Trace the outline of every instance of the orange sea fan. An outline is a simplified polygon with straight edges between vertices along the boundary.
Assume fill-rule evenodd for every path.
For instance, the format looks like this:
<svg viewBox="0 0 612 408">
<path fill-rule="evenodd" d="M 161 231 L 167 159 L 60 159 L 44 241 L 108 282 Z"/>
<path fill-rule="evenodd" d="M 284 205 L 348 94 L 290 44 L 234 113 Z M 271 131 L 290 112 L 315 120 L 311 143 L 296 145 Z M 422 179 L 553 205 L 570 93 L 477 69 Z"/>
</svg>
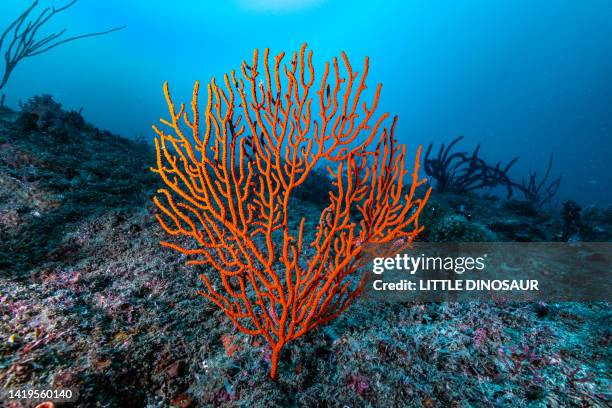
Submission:
<svg viewBox="0 0 612 408">
<path fill-rule="evenodd" d="M 172 100 L 167 83 L 163 85 L 171 119 L 161 121 L 170 132 L 154 126 L 157 166 L 151 170 L 160 175 L 167 188 L 159 189 L 154 201 L 160 212 L 156 217 L 165 232 L 176 237 L 191 237 L 193 247 L 169 241 L 161 244 L 189 256 L 188 265 L 211 265 L 210 273 L 200 275 L 205 289 L 200 293 L 221 308 L 241 332 L 264 337 L 272 349 L 271 378 L 276 378 L 280 352 L 286 343 L 334 319 L 352 303 L 362 290 L 365 281 L 360 269 L 367 261 L 361 255 L 365 245 L 398 241 L 409 243 L 422 231 L 419 216 L 429 196 L 429 190 L 419 199 L 415 190 L 426 181 L 418 177 L 420 146 L 417 152 L 410 185 L 404 186 L 406 148 L 394 139 L 395 118 L 390 127 L 383 126 L 389 114 L 375 115 L 381 89 L 380 83 L 376 88 L 370 105 L 360 101 L 366 88 L 369 61 L 367 57 L 362 75 L 353 70 L 345 54 L 341 55 L 343 70 L 336 58 L 326 64 L 318 88 L 313 88 L 315 77 L 311 51 L 307 53 L 305 45 L 285 64 L 283 52 L 270 61 L 267 48 L 261 61 L 256 49 L 251 64 L 243 62 L 240 76 L 233 71 L 224 77 L 222 87 L 213 79 L 207 86 L 207 102 L 202 117 L 198 106 L 199 82 L 195 83 L 190 114 L 182 103 L 177 109 Z M 304 239 L 304 217 L 295 231 L 290 228 L 290 196 L 304 182 L 312 169 L 325 163 L 333 182 L 328 206 L 322 211 L 309 255 Z"/>
</svg>

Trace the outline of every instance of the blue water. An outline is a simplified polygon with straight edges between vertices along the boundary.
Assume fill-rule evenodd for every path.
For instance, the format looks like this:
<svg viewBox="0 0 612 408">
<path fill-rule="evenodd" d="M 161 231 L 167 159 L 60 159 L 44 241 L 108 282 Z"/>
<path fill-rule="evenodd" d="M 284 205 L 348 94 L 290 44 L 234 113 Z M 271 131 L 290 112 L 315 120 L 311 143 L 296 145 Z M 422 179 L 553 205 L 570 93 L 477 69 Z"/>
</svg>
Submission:
<svg viewBox="0 0 612 408">
<path fill-rule="evenodd" d="M 612 0 L 522 1 L 452 1 L 260 0 L 190 1 L 176 2 L 157 0 L 82 0 L 50 24 L 46 30 L 69 28 L 69 33 L 82 33 L 127 24 L 127 29 L 110 35 L 74 42 L 19 64 L 5 90 L 9 106 L 36 94 L 49 93 L 68 108 L 83 108 L 84 116 L 95 125 L 129 137 L 153 137 L 149 126 L 165 113 L 161 87 L 164 80 L 170 80 L 176 98 L 187 99 L 194 79 L 206 81 L 235 67 L 257 47 L 291 51 L 306 41 L 315 52 L 316 65 L 345 49 L 357 69 L 365 55 L 371 56 L 370 85 L 383 82 L 382 108 L 399 115 L 398 138 L 413 148 L 420 143 L 447 141 L 459 135 L 466 135 L 462 145 L 468 149 L 481 140 L 484 158 L 506 161 L 517 155 L 521 157 L 512 174 L 518 179 L 529 170 L 544 170 L 550 152 L 555 154 L 554 174 L 565 173 L 558 200 L 573 198 L 585 204 L 612 202 L 612 174 L 609 162 L 612 148 Z M 1 0 L 0 27 L 4 27 L 29 3 L 22 0 Z"/>
</svg>

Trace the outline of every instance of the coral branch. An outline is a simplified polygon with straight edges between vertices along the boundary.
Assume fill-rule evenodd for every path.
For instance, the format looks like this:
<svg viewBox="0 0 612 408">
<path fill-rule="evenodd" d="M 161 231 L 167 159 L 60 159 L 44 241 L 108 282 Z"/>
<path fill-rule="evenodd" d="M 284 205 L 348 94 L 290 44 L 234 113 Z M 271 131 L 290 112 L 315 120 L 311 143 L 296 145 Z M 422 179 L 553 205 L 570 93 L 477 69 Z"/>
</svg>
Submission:
<svg viewBox="0 0 612 408">
<path fill-rule="evenodd" d="M 512 183 L 514 187 L 523 193 L 524 198 L 532 204 L 536 208 L 541 207 L 550 202 L 557 193 L 560 186 L 563 173 L 558 177 L 547 184 L 553 164 L 553 156 L 551 153 L 546 170 L 542 178 L 539 181 L 537 172 L 530 172 L 528 182 L 524 178 L 519 185 L 519 183 Z"/>
<path fill-rule="evenodd" d="M 103 35 L 126 28 L 123 26 L 103 31 L 79 35 L 66 38 L 62 38 L 66 31 L 66 28 L 60 31 L 42 38 L 37 38 L 37 34 L 40 28 L 46 24 L 50 19 L 59 13 L 73 6 L 78 0 L 73 0 L 66 5 L 60 8 L 52 7 L 47 7 L 34 19 L 29 19 L 30 14 L 38 4 L 38 0 L 36 0 L 16 19 L 14 20 L 0 36 L 0 52 L 3 52 L 4 66 L 4 72 L 0 80 L 0 90 L 4 87 L 13 71 L 20 61 L 26 58 L 38 55 L 48 51 L 60 45 L 73 41 L 89 37 Z M 6 49 L 3 48 L 5 40 L 7 43 Z"/>
<path fill-rule="evenodd" d="M 439 192 L 450 191 L 461 192 L 494 187 L 503 185 L 506 189 L 508 198 L 512 196 L 515 185 L 508 176 L 509 169 L 517 162 L 518 157 L 513 158 L 504 168 L 499 161 L 495 166 L 488 165 L 479 155 L 480 145 L 479 143 L 471 155 L 465 152 L 453 152 L 454 147 L 464 136 L 460 136 L 450 142 L 448 146 L 441 145 L 437 157 L 430 159 L 433 143 L 428 146 L 424 163 L 425 173 L 437 181 L 436 187 Z"/>
<path fill-rule="evenodd" d="M 338 316 L 359 296 L 365 281 L 361 269 L 366 260 L 360 256 L 365 243 L 384 243 L 400 239 L 410 243 L 424 229 L 419 224 L 419 216 L 429 196 L 417 198 L 417 188 L 426 182 L 418 176 L 420 147 L 407 191 L 404 187 L 406 149 L 394 139 L 395 120 L 390 128 L 383 127 L 387 114 L 374 116 L 382 87 L 378 84 L 369 105 L 361 100 L 365 89 L 369 63 L 366 57 L 363 74 L 354 71 L 345 54 L 326 65 L 320 85 L 316 88 L 312 55 L 304 46 L 284 63 L 285 53 L 278 54 L 272 61 L 266 48 L 261 61 L 256 49 L 251 63 L 243 62 L 239 76 L 233 71 L 219 84 L 213 79 L 206 87 L 206 109 L 200 113 L 198 103 L 200 85 L 195 84 L 189 113 L 184 104 L 175 106 L 167 82 L 163 87 L 171 118 L 161 121 L 165 129 L 155 126 L 156 167 L 152 169 L 166 185 L 153 200 L 159 209 L 158 220 L 163 230 L 171 236 L 190 236 L 194 248 L 172 243 L 162 244 L 186 255 L 190 264 L 209 265 L 214 272 L 201 275 L 205 288 L 200 293 L 218 306 L 242 333 L 264 336 L 272 350 L 271 378 L 275 378 L 281 351 L 286 344 Z M 328 206 L 323 209 L 312 243 L 305 242 L 303 218 L 297 230 L 289 228 L 290 198 L 314 169 L 325 163 L 333 183 Z"/>
</svg>

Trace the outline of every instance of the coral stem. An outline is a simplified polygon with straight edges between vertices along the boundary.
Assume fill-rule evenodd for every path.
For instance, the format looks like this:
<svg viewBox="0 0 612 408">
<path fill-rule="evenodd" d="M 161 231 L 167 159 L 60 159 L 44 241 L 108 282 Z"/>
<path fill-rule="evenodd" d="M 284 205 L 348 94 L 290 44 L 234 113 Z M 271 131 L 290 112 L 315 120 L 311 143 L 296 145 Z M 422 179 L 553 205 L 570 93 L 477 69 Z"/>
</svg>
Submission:
<svg viewBox="0 0 612 408">
<path fill-rule="evenodd" d="M 280 353 L 282 349 L 282 347 L 278 347 L 276 346 L 272 348 L 271 363 L 270 376 L 271 380 L 276 380 L 277 378 L 278 362 L 279 364 Z"/>
</svg>

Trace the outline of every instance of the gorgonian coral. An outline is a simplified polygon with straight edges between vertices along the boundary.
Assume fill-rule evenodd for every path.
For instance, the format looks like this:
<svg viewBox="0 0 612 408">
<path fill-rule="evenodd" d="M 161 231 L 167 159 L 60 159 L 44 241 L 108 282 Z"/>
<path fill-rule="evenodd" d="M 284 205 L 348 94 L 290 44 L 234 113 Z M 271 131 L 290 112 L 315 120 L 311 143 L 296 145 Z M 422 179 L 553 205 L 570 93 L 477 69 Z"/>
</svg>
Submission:
<svg viewBox="0 0 612 408">
<path fill-rule="evenodd" d="M 360 268 L 367 262 L 362 253 L 365 244 L 412 241 L 423 229 L 419 224 L 419 216 L 429 196 L 429 189 L 422 198 L 417 197 L 417 188 L 425 182 L 418 177 L 420 147 L 408 186 L 404 186 L 406 148 L 394 139 L 395 119 L 389 128 L 384 126 L 389 114 L 375 115 L 381 89 L 380 83 L 376 88 L 370 104 L 362 102 L 368 73 L 368 58 L 361 76 L 354 70 L 343 52 L 341 58 L 343 70 L 337 58 L 326 65 L 317 88 L 311 54 L 304 45 L 286 64 L 282 52 L 270 62 L 267 48 L 261 62 L 256 49 L 251 64 L 243 62 L 240 76 L 233 71 L 224 77 L 222 87 L 213 79 L 207 86 L 206 108 L 201 115 L 198 104 L 199 83 L 195 83 L 190 114 L 182 103 L 177 109 L 171 97 L 167 83 L 163 86 L 171 119 L 161 121 L 168 130 L 155 127 L 157 164 L 154 170 L 166 185 L 153 200 L 161 212 L 156 216 L 163 229 L 172 236 L 191 239 L 161 243 L 188 256 L 188 265 L 210 265 L 209 272 L 200 275 L 205 287 L 200 293 L 218 306 L 241 332 L 264 337 L 272 349 L 271 377 L 276 378 L 280 351 L 287 343 L 332 320 L 348 307 L 361 291 L 365 281 Z M 290 224 L 290 197 L 316 167 L 325 163 L 334 186 L 329 194 L 329 205 L 321 212 L 316 233 L 307 248 L 304 217 L 295 229 Z"/>
</svg>

